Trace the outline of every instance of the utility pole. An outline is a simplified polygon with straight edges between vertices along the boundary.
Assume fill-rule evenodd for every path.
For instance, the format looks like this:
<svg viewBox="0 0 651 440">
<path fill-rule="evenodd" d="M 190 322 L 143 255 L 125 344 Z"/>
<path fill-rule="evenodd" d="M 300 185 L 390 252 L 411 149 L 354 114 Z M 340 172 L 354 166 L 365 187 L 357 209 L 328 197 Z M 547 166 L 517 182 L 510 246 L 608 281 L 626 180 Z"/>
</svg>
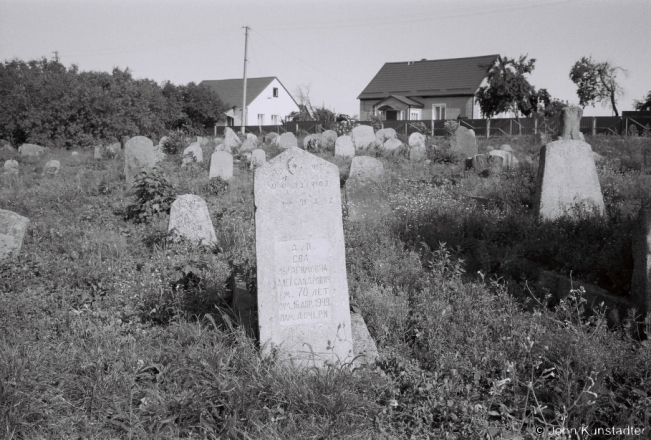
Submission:
<svg viewBox="0 0 651 440">
<path fill-rule="evenodd" d="M 247 85 L 247 70 L 246 72 L 247 64 L 247 57 L 248 39 L 248 35 L 249 27 L 245 25 L 245 41 L 244 62 L 243 85 L 243 93 L 242 116 L 242 126 L 241 130 L 242 134 L 245 134 L 245 127 L 247 119 L 246 97 Z"/>
<path fill-rule="evenodd" d="M 58 64 L 59 60 L 58 51 L 55 51 L 53 52 L 55 56 L 55 62 L 57 62 Z"/>
</svg>

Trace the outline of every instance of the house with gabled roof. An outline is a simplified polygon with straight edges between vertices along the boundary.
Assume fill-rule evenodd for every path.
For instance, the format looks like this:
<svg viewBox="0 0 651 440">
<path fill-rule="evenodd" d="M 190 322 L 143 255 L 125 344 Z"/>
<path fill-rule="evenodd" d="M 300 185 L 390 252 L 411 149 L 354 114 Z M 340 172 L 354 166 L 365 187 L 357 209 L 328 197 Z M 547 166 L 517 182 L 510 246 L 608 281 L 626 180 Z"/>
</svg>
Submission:
<svg viewBox="0 0 651 440">
<path fill-rule="evenodd" d="M 389 62 L 385 64 L 358 97 L 360 101 L 360 120 L 365 120 L 374 115 L 386 120 L 431 120 L 454 119 L 459 117 L 480 118 L 479 108 L 475 100 L 475 94 L 480 86 L 485 85 L 487 68 L 495 62 L 499 55 L 488 55 L 475 57 L 435 60 L 428 60 L 401 62 Z"/>
<path fill-rule="evenodd" d="M 288 91 L 276 77 L 247 78 L 246 104 L 247 108 L 245 124 L 242 123 L 243 79 L 209 80 L 202 81 L 199 85 L 204 85 L 215 91 L 227 108 L 226 120 L 217 124 L 218 126 L 265 125 L 280 125 L 290 113 L 299 111 L 299 106 Z"/>
</svg>

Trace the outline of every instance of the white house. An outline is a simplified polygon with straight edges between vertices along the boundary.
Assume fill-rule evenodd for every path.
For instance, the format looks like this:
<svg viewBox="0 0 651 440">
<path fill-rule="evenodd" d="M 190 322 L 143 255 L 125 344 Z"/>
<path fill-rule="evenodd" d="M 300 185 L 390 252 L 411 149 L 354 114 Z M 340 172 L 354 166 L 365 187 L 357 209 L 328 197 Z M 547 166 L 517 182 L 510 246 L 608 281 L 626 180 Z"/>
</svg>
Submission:
<svg viewBox="0 0 651 440">
<path fill-rule="evenodd" d="M 245 124 L 242 124 L 243 79 L 211 80 L 204 80 L 199 84 L 208 86 L 215 91 L 227 107 L 226 121 L 216 124 L 220 126 L 241 126 L 280 125 L 285 118 L 292 112 L 299 112 L 299 106 L 279 80 L 275 77 L 264 77 L 262 78 L 247 78 L 247 85 L 246 102 L 247 108 Z"/>
</svg>

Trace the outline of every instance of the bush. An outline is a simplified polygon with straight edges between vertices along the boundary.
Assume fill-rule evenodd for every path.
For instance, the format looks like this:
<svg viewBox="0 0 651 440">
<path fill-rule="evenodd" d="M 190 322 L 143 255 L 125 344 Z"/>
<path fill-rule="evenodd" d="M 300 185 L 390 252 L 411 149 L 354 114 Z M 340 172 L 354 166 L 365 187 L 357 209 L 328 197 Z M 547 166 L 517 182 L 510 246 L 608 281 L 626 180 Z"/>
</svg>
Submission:
<svg viewBox="0 0 651 440">
<path fill-rule="evenodd" d="M 168 133 L 167 138 L 163 141 L 162 146 L 163 152 L 167 154 L 174 155 L 180 155 L 189 144 L 187 140 L 188 134 L 182 130 L 175 130 Z"/>
<path fill-rule="evenodd" d="M 133 192 L 136 197 L 136 203 L 128 206 L 125 218 L 140 223 L 147 223 L 160 214 L 169 214 L 171 206 L 176 197 L 172 186 L 164 174 L 162 170 L 157 167 L 143 169 L 135 178 Z"/>
<path fill-rule="evenodd" d="M 219 177 L 212 177 L 206 187 L 206 191 L 216 196 L 223 193 L 228 187 L 229 183 L 221 178 Z"/>
</svg>

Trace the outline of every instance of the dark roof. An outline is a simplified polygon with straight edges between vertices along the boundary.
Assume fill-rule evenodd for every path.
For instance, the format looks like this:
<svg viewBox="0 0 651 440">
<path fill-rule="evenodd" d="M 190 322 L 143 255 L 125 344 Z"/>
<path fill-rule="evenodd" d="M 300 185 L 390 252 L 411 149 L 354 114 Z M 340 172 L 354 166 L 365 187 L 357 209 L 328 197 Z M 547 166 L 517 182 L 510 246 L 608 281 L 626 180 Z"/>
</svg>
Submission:
<svg viewBox="0 0 651 440">
<path fill-rule="evenodd" d="M 204 80 L 199 85 L 206 85 L 215 91 L 219 96 L 222 101 L 230 107 L 236 106 L 241 107 L 243 95 L 243 79 L 212 80 Z M 262 77 L 260 78 L 247 78 L 247 96 L 246 100 L 248 105 L 277 77 Z"/>
<path fill-rule="evenodd" d="M 391 98 L 394 98 L 399 101 L 409 106 L 414 107 L 423 107 L 423 104 L 419 102 L 404 96 L 396 95 L 391 95 L 386 98 L 377 104 L 378 105 L 379 105 L 383 102 Z"/>
<path fill-rule="evenodd" d="M 415 96 L 431 96 L 474 95 L 486 75 L 487 66 L 492 65 L 499 55 L 487 55 L 485 56 L 437 60 L 427 60 L 408 62 L 391 62 L 385 64 L 358 97 L 358 99 L 372 99 L 384 98 L 390 95 Z"/>
</svg>

